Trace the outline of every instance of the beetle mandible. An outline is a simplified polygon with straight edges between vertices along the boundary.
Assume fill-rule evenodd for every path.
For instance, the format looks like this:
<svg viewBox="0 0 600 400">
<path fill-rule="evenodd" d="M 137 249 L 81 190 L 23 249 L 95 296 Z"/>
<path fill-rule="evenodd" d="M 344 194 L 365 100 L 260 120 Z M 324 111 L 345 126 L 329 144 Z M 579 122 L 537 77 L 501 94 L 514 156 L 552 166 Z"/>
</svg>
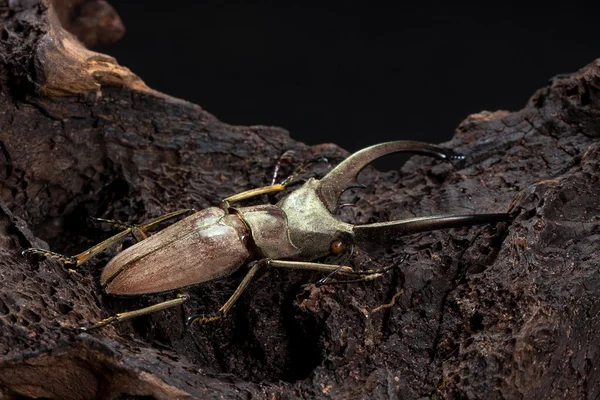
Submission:
<svg viewBox="0 0 600 400">
<path fill-rule="evenodd" d="M 341 221 L 333 215 L 340 196 L 353 182 L 363 168 L 376 159 L 391 153 L 410 152 L 446 160 L 455 160 L 465 158 L 447 148 L 425 143 L 408 141 L 395 141 L 370 146 L 351 155 L 321 179 L 310 178 L 305 184 L 274 204 L 265 204 L 246 207 L 232 207 L 233 203 L 264 194 L 284 191 L 291 180 L 243 192 L 224 199 L 218 207 L 207 208 L 191 215 L 150 236 L 146 233 L 148 229 L 170 219 L 186 214 L 192 210 L 179 210 L 159 217 L 140 225 L 123 224 L 107 220 L 124 228 L 120 233 L 75 256 L 70 257 L 39 248 L 31 248 L 23 251 L 23 255 L 38 254 L 58 259 L 67 264 L 80 265 L 98 253 L 132 235 L 139 241 L 110 260 L 101 273 L 101 286 L 108 295 L 126 296 L 151 294 L 174 290 L 227 276 L 244 265 L 248 265 L 248 272 L 226 303 L 214 314 L 198 314 L 188 318 L 188 324 L 197 321 L 203 323 L 218 319 L 227 313 L 261 267 L 302 269 L 350 275 L 360 274 L 368 279 L 381 276 L 381 271 L 374 270 L 358 272 L 349 267 L 313 262 L 331 253 L 337 254 L 346 246 L 360 245 L 364 241 L 383 240 L 396 236 L 449 228 L 506 221 L 510 218 L 507 213 L 433 216 L 360 225 L 355 225 Z M 137 310 L 116 314 L 84 329 L 96 328 L 181 304 L 190 298 L 187 294 L 180 294 L 176 298 Z"/>
</svg>

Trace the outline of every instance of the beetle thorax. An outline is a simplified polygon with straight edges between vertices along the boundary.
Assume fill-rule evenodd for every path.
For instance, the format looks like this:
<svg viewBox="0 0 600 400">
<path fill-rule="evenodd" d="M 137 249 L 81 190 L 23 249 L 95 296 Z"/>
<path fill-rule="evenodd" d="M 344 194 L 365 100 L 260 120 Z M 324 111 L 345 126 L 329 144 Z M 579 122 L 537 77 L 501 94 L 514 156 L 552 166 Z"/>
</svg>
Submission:
<svg viewBox="0 0 600 400">
<path fill-rule="evenodd" d="M 318 180 L 311 178 L 301 187 L 283 199 L 277 204 L 286 214 L 288 221 L 290 239 L 294 246 L 301 250 L 300 257 L 307 260 L 312 260 L 329 254 L 331 243 L 335 240 L 342 238 L 349 238 L 353 236 L 352 225 L 339 220 L 331 214 L 317 194 Z"/>
</svg>

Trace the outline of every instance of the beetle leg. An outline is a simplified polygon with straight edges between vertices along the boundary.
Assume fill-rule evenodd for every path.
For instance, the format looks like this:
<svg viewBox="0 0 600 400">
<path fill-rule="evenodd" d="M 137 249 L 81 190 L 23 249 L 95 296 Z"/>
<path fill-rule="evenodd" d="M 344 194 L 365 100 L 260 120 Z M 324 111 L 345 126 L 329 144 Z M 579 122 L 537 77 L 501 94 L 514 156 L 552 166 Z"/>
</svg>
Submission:
<svg viewBox="0 0 600 400">
<path fill-rule="evenodd" d="M 355 271 L 349 266 L 342 266 L 334 264 L 326 264 L 311 262 L 297 261 L 269 260 L 267 267 L 307 270 L 334 273 L 339 273 L 353 275 L 371 276 L 371 278 L 367 278 L 367 280 L 376 278 L 382 275 L 381 271 L 375 270 Z"/>
<path fill-rule="evenodd" d="M 115 220 L 101 218 L 91 217 L 92 220 L 99 222 L 107 223 L 116 228 L 127 230 L 129 230 L 133 237 L 136 242 L 146 239 L 148 237 L 147 233 L 136 224 L 130 224 Z"/>
<path fill-rule="evenodd" d="M 382 275 L 379 271 L 354 271 L 350 266 L 344 266 L 306 262 L 287 261 L 266 259 L 261 259 L 250 264 L 251 268 L 230 298 L 227 301 L 215 314 L 198 314 L 188 317 L 187 324 L 189 326 L 196 322 L 203 324 L 217 320 L 223 317 L 230 309 L 247 287 L 258 271 L 262 267 L 286 268 L 330 272 L 339 271 L 340 273 L 365 275 L 369 276 L 373 279 Z"/>
<path fill-rule="evenodd" d="M 133 224 L 123 223 L 119 221 L 110 220 L 106 220 L 99 218 L 94 218 L 97 220 L 107 222 L 112 224 L 115 226 L 125 228 L 130 228 L 132 235 L 137 242 L 148 238 L 147 231 L 151 228 L 163 222 L 180 216 L 187 213 L 193 213 L 197 211 L 194 209 L 181 209 L 157 217 L 145 223 L 141 224 Z"/>
<path fill-rule="evenodd" d="M 93 217 L 88 217 L 93 221 L 107 223 L 116 228 L 121 229 L 125 229 L 129 228 L 133 225 L 131 224 L 115 220 Z"/>
<path fill-rule="evenodd" d="M 264 194 L 274 193 L 286 190 L 287 186 L 300 174 L 309 166 L 315 163 L 324 161 L 327 162 L 327 159 L 323 157 L 318 158 L 310 161 L 295 171 L 295 172 L 280 183 L 273 183 L 272 185 L 248 190 L 228 197 L 221 201 L 220 207 L 225 210 L 229 207 L 230 203 L 236 202 L 258 196 Z"/>
<path fill-rule="evenodd" d="M 119 313 L 105 319 L 104 319 L 93 325 L 88 327 L 81 327 L 80 330 L 87 331 L 103 327 L 113 323 L 127 320 L 133 318 L 180 305 L 191 298 L 188 294 L 180 294 L 174 299 L 168 300 L 151 306 L 140 309 L 122 313 Z"/>
<path fill-rule="evenodd" d="M 189 213 L 193 213 L 197 211 L 194 209 L 180 209 L 160 216 L 153 219 L 145 223 L 138 225 L 134 225 L 138 228 L 145 231 L 158 224 L 170 219 L 175 218 L 184 214 Z"/>
<path fill-rule="evenodd" d="M 28 256 L 32 254 L 38 254 L 59 260 L 66 264 L 72 264 L 79 266 L 95 255 L 126 238 L 131 232 L 131 228 L 129 228 L 109 238 L 87 250 L 74 256 L 67 256 L 47 250 L 38 248 L 31 248 L 27 249 L 22 252 L 22 256 Z"/>
<path fill-rule="evenodd" d="M 292 174 L 282 181 L 281 185 L 288 187 L 287 186 L 292 183 L 295 178 L 302 173 L 305 172 L 306 168 L 307 168 L 312 165 L 321 162 L 328 162 L 328 159 L 324 157 L 319 157 L 317 158 L 309 161 L 305 164 L 299 168 Z"/>
<path fill-rule="evenodd" d="M 251 263 L 249 271 L 238 286 L 234 292 L 222 307 L 215 314 L 198 314 L 187 317 L 186 326 L 189 326 L 195 322 L 202 323 L 202 324 L 214 321 L 225 316 L 246 289 L 261 267 L 265 266 L 269 267 L 282 268 L 302 269 L 329 272 L 339 271 L 340 273 L 366 275 L 363 280 L 369 280 L 382 276 L 384 272 L 396 266 L 396 265 L 380 271 L 354 271 L 351 267 L 307 262 L 299 262 L 263 259 Z M 180 305 L 189 299 L 189 295 L 185 294 L 180 294 L 175 299 L 169 300 L 144 308 L 123 313 L 119 313 L 104 319 L 93 325 L 88 327 L 81 327 L 82 330 L 87 331 L 103 327 L 113 323 L 127 320 L 133 318 Z"/>
<path fill-rule="evenodd" d="M 256 261 L 250 264 L 250 269 L 229 299 L 227 301 L 215 314 L 196 314 L 187 318 L 186 325 L 191 326 L 195 321 L 202 324 L 214 321 L 224 316 L 230 309 L 247 287 L 251 280 L 262 266 L 270 264 L 268 259 L 261 259 L 263 260 Z"/>
<path fill-rule="evenodd" d="M 342 264 L 340 265 L 339 265 L 337 269 L 331 272 L 324 278 L 320 279 L 317 283 L 317 287 L 321 285 L 328 280 L 329 280 L 342 269 L 344 265 Z M 352 257 L 354 253 L 354 246 L 352 243 L 351 247 L 350 252 L 348 256 L 345 261 L 346 262 L 353 258 Z"/>
<path fill-rule="evenodd" d="M 94 218 L 97 220 L 119 226 L 126 228 L 117 234 L 99 243 L 87 250 L 74 256 L 67 256 L 47 250 L 38 248 L 30 248 L 23 251 L 22 255 L 27 256 L 31 254 L 38 254 L 59 260 L 66 264 L 72 264 L 78 266 L 82 264 L 94 256 L 111 246 L 126 238 L 131 233 L 137 241 L 147 238 L 145 231 L 150 228 L 162 222 L 192 211 L 191 209 L 182 209 L 160 216 L 140 225 L 126 224 L 117 221 Z"/>
<path fill-rule="evenodd" d="M 306 170 L 310 166 L 316 163 L 321 162 L 328 162 L 327 158 L 323 157 L 319 157 L 309 161 L 301 167 L 299 168 L 291 175 L 280 183 L 285 186 L 286 186 L 290 183 L 300 174 Z M 275 167 L 272 179 L 271 185 L 275 185 L 280 168 L 282 164 L 286 164 L 291 163 L 292 158 L 295 154 L 295 150 L 288 150 L 280 157 Z"/>
<path fill-rule="evenodd" d="M 236 202 L 264 194 L 278 192 L 285 190 L 287 186 L 280 184 L 274 184 L 274 185 L 257 188 L 248 190 L 228 197 L 221 201 L 220 207 L 225 210 L 228 208 L 230 203 Z"/>
<path fill-rule="evenodd" d="M 155 218 L 145 223 L 138 225 L 132 225 L 132 233 L 136 240 L 140 241 L 148 237 L 146 231 L 155 226 L 165 221 L 178 217 L 187 213 L 194 213 L 197 211 L 194 209 L 181 209 L 163 215 Z M 141 238 L 136 235 L 138 232 Z"/>
<path fill-rule="evenodd" d="M 142 230 L 139 226 L 135 224 L 131 224 L 115 220 L 101 218 L 91 217 L 92 221 L 107 223 L 116 228 L 123 229 L 129 229 L 135 241 L 138 242 L 147 238 L 148 237 L 147 233 Z"/>
<path fill-rule="evenodd" d="M 295 154 L 295 150 L 286 150 L 280 157 L 278 161 L 275 166 L 272 178 L 271 185 L 273 185 L 276 183 L 279 170 L 283 164 L 290 164 Z"/>
<path fill-rule="evenodd" d="M 408 254 L 404 254 L 400 259 L 389 266 L 378 270 L 374 270 L 369 274 L 364 275 L 360 278 L 344 280 L 332 280 L 330 279 L 333 273 L 322 279 L 317 282 L 316 285 L 318 287 L 329 284 L 342 284 L 355 283 L 363 281 L 367 281 L 376 279 L 382 276 L 389 271 L 397 267 L 404 262 L 408 258 Z"/>
</svg>

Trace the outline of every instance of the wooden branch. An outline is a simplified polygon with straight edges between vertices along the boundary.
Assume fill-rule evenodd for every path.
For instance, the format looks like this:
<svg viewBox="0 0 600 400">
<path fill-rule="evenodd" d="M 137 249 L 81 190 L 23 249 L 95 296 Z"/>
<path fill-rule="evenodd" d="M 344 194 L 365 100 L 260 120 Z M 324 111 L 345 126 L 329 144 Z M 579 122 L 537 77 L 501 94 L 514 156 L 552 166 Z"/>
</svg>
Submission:
<svg viewBox="0 0 600 400">
<path fill-rule="evenodd" d="M 107 228 L 92 225 L 89 216 L 139 221 L 183 207 L 205 208 L 232 194 L 268 183 L 277 158 L 287 150 L 295 150 L 297 163 L 323 155 L 336 162 L 348 154 L 335 145 L 307 146 L 291 139 L 285 130 L 261 126 L 243 127 L 226 125 L 196 105 L 156 92 L 112 58 L 86 49 L 64 26 L 73 31 L 89 45 L 115 36 L 117 15 L 106 35 L 95 23 L 68 24 L 69 8 L 95 2 L 14 1 L 0 10 L 0 280 L 0 387 L 5 395 L 70 399 L 109 398 L 123 394 L 161 398 L 325 398 L 456 397 L 595 398 L 600 387 L 597 351 L 600 244 L 600 143 L 600 60 L 571 75 L 553 78 L 549 86 L 538 91 L 522 111 L 483 112 L 466 118 L 449 145 L 468 157 L 464 165 L 454 166 L 415 156 L 398 172 L 364 171 L 360 180 L 369 187 L 344 195 L 358 207 L 343 209 L 342 218 L 361 223 L 431 214 L 513 211 L 516 219 L 508 226 L 480 227 L 404 237 L 388 246 L 368 249 L 370 258 L 386 266 L 406 251 L 411 256 L 401 267 L 377 281 L 344 287 L 315 287 L 319 274 L 273 272 L 251 287 L 225 320 L 184 331 L 182 310 L 170 310 L 85 334 L 76 328 L 113 313 L 154 303 L 171 295 L 121 299 L 100 294 L 99 272 L 114 251 L 96 259 L 75 272 L 52 260 L 25 260 L 19 252 L 34 245 L 72 254 L 111 234 Z M 185 312 L 213 312 L 231 293 L 241 278 L 241 274 L 189 289 L 192 299 Z M 357 261 L 371 262 L 361 248 Z M 322 164 L 313 171 L 321 175 L 328 167 Z"/>
</svg>

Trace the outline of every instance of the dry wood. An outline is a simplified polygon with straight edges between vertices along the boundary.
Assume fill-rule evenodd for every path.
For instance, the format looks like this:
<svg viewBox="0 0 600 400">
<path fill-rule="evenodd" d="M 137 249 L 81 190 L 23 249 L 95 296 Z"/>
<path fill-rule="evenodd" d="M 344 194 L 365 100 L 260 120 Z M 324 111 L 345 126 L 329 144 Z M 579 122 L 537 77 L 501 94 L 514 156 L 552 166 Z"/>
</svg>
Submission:
<svg viewBox="0 0 600 400">
<path fill-rule="evenodd" d="M 370 249 L 369 257 L 386 266 L 406 251 L 411 256 L 401 267 L 378 281 L 343 287 L 315 287 L 319 274 L 275 271 L 253 286 L 224 320 L 184 332 L 182 310 L 172 310 L 82 335 L 76 328 L 115 312 L 150 304 L 166 296 L 119 300 L 99 293 L 99 273 L 113 251 L 73 272 L 55 261 L 24 260 L 19 251 L 34 245 L 72 254 L 111 234 L 87 220 L 90 216 L 137 222 L 184 207 L 204 208 L 242 190 L 265 185 L 280 155 L 294 149 L 297 161 L 323 156 L 336 161 L 348 154 L 335 145 L 307 146 L 291 139 L 285 130 L 260 126 L 229 126 L 197 106 L 154 91 L 112 58 L 86 49 L 61 23 L 89 44 L 113 41 L 118 35 L 118 16 L 104 32 L 93 23 L 69 24 L 67 7 L 87 8 L 86 2 L 56 2 L 56 12 L 46 1 L 18 0 L 0 4 L 0 380 L 4 394 L 67 399 L 109 398 L 122 394 L 160 398 L 413 398 L 437 396 L 447 398 L 594 398 L 599 396 L 600 224 L 600 64 L 598 60 L 571 75 L 556 77 L 518 112 L 483 112 L 466 118 L 449 144 L 468 159 L 458 167 L 415 156 L 398 172 L 364 171 L 360 179 L 368 188 L 344 195 L 358 207 L 343 209 L 343 217 L 358 223 L 444 213 L 501 212 L 509 209 L 517 215 L 512 224 L 437 232 L 403 238 L 389 245 Z M 193 298 L 186 312 L 214 311 L 239 283 L 240 275 L 188 289 Z M 95 29 L 95 40 L 85 39 L 88 29 Z M 316 174 L 324 172 L 325 165 L 314 168 Z"/>
</svg>

